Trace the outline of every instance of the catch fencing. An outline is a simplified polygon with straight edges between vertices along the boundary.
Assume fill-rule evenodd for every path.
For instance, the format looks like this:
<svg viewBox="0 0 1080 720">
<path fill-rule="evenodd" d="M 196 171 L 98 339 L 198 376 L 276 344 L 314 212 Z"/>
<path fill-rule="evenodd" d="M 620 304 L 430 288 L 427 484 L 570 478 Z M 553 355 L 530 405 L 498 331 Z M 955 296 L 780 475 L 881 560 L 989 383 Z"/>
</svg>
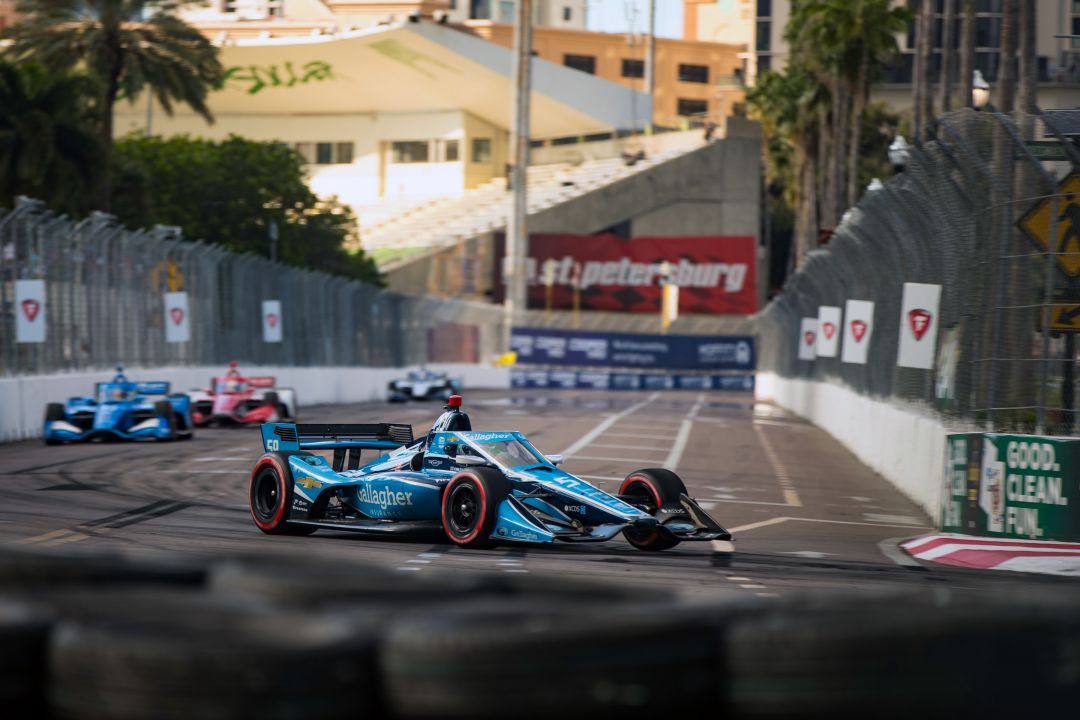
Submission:
<svg viewBox="0 0 1080 720">
<path fill-rule="evenodd" d="M 939 118 L 934 139 L 912 150 L 907 166 L 882 189 L 868 191 L 837 228 L 825 247 L 811 251 L 779 295 L 760 315 L 759 368 L 785 378 L 837 381 L 864 395 L 913 402 L 948 420 L 959 420 L 990 431 L 1072 435 L 1077 428 L 1076 332 L 1080 330 L 1080 177 L 1070 175 L 1080 167 L 1080 152 L 1042 115 L 1002 114 L 990 108 L 981 111 L 961 110 Z M 845 309 L 848 300 L 873 301 L 872 328 L 865 364 L 844 361 L 841 351 L 834 357 L 799 358 L 799 343 L 807 340 L 803 318 L 818 318 L 821 306 Z M 926 317 L 908 317 L 913 310 L 902 307 L 905 282 L 940 286 L 940 305 L 930 331 L 933 360 L 929 369 L 899 365 L 898 354 L 904 333 L 915 335 Z"/>
<path fill-rule="evenodd" d="M 276 263 L 257 255 L 232 253 L 214 245 L 183 240 L 176 228 L 129 231 L 101 212 L 79 222 L 47 212 L 40 202 L 21 198 L 13 210 L 0 210 L 0 375 L 10 375 L 107 368 L 121 362 L 132 366 L 213 365 L 230 361 L 281 366 L 399 366 L 432 362 L 479 362 L 489 360 L 501 347 L 501 309 L 495 306 L 452 299 L 406 296 L 353 280 Z M 44 280 L 45 342 L 17 342 L 16 280 Z M 189 339 L 183 342 L 166 342 L 165 293 L 187 292 Z M 270 299 L 280 301 L 281 342 L 266 342 L 262 302 Z"/>
</svg>

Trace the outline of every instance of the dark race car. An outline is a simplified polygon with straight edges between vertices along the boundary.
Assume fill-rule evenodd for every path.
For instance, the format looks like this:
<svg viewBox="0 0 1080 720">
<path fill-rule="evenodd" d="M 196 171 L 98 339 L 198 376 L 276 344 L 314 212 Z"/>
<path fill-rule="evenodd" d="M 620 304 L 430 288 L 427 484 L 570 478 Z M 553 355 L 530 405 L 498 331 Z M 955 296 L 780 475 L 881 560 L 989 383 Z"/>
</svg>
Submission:
<svg viewBox="0 0 1080 720">
<path fill-rule="evenodd" d="M 433 399 L 445 401 L 453 394 L 460 390 L 460 382 L 449 377 L 447 373 L 436 372 L 423 368 L 407 373 L 406 377 L 391 381 L 388 385 L 388 402 L 404 402 L 410 400 L 429 400 Z"/>
<path fill-rule="evenodd" d="M 513 431 L 473 431 L 468 416 L 460 410 L 461 396 L 452 396 L 444 412 L 425 436 L 414 440 L 411 425 L 388 423 L 360 424 L 264 424 L 261 432 L 266 453 L 254 466 L 249 485 L 250 510 L 255 523 L 265 533 L 304 535 L 321 529 L 392 533 L 423 529 L 442 530 L 453 543 L 468 547 L 481 547 L 503 542 L 545 543 L 606 541 L 621 533 L 639 550 L 664 550 L 684 541 L 731 540 L 731 535 L 690 498 L 681 479 L 671 471 L 658 468 L 638 470 L 627 475 L 617 495 L 609 494 L 557 467 L 562 457 L 542 455 L 521 433 Z M 361 466 L 361 451 L 374 449 L 379 455 Z M 330 462 L 317 451 L 333 451 Z"/>
<path fill-rule="evenodd" d="M 190 410 L 190 403 L 186 395 L 170 393 L 169 382 L 130 382 L 124 374 L 122 366 L 117 366 L 117 373 L 110 382 L 97 383 L 94 397 L 74 397 L 63 403 L 51 403 L 46 406 L 42 436 L 47 444 L 100 439 L 107 440 L 132 440 L 137 439 L 180 440 L 192 438 L 194 425 Z"/>
</svg>

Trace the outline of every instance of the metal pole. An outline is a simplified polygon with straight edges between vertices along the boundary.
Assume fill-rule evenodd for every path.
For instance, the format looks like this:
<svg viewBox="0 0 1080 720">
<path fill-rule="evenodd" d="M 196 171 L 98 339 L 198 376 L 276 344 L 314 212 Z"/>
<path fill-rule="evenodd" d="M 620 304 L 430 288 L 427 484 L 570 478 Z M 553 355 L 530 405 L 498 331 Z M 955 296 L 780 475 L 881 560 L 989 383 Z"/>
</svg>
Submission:
<svg viewBox="0 0 1080 720">
<path fill-rule="evenodd" d="M 1047 253 L 1044 264 L 1043 310 L 1041 348 L 1043 358 L 1038 398 L 1036 435 L 1046 434 L 1046 415 L 1049 377 L 1051 372 L 1051 363 L 1049 342 L 1053 317 L 1053 294 L 1054 267 L 1058 242 L 1058 223 L 1060 194 L 1056 193 L 1052 200 L 1047 241 Z"/>
<path fill-rule="evenodd" d="M 527 292 L 526 262 L 528 254 L 527 215 L 527 171 L 529 147 L 530 79 L 532 0 L 518 0 L 515 26 L 514 57 L 513 61 L 514 91 L 510 150 L 513 158 L 511 177 L 513 196 L 513 207 L 508 226 L 504 272 L 506 287 L 504 306 L 504 345 L 509 351 L 511 330 L 516 315 L 526 310 Z"/>
<path fill-rule="evenodd" d="M 655 0 L 649 0 L 648 17 L 647 55 L 645 71 L 645 83 L 648 96 L 647 111 L 646 131 L 651 133 L 655 114 L 654 94 L 655 90 L 655 64 L 656 58 L 655 27 L 656 7 Z"/>
</svg>

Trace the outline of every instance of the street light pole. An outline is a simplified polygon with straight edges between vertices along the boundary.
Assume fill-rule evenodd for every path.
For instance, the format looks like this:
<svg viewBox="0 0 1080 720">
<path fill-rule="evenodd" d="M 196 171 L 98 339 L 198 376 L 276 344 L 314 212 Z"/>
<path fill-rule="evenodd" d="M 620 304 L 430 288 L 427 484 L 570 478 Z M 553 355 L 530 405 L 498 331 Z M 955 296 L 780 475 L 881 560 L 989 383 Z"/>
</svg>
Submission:
<svg viewBox="0 0 1080 720">
<path fill-rule="evenodd" d="M 651 132 L 654 120 L 655 112 L 654 94 L 655 90 L 655 64 L 656 58 L 655 25 L 656 9 L 655 0 L 649 0 L 648 18 L 647 55 L 645 73 L 645 82 L 648 95 L 648 113 L 646 125 L 647 132 Z"/>
<path fill-rule="evenodd" d="M 527 171 L 529 148 L 530 85 L 532 0 L 518 0 L 515 24 L 514 55 L 513 61 L 514 93 L 510 150 L 512 154 L 512 168 L 510 180 L 513 194 L 513 208 L 508 222 L 504 268 L 505 287 L 504 312 L 504 341 L 506 348 L 510 347 L 511 331 L 516 315 L 527 308 L 526 264 L 528 253 L 527 216 Z"/>
</svg>

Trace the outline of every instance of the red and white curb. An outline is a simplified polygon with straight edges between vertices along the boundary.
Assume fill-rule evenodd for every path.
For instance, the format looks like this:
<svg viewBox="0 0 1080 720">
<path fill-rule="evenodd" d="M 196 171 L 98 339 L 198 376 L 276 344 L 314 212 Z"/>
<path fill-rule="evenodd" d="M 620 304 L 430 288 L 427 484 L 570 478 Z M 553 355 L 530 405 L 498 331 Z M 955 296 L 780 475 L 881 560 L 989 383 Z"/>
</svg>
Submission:
<svg viewBox="0 0 1080 720">
<path fill-rule="evenodd" d="M 1034 540 L 986 538 L 955 534 L 937 534 L 924 536 L 901 543 L 901 548 L 916 559 L 960 567 L 1040 573 L 1080 577 L 1080 543 L 1052 542 Z"/>
</svg>

